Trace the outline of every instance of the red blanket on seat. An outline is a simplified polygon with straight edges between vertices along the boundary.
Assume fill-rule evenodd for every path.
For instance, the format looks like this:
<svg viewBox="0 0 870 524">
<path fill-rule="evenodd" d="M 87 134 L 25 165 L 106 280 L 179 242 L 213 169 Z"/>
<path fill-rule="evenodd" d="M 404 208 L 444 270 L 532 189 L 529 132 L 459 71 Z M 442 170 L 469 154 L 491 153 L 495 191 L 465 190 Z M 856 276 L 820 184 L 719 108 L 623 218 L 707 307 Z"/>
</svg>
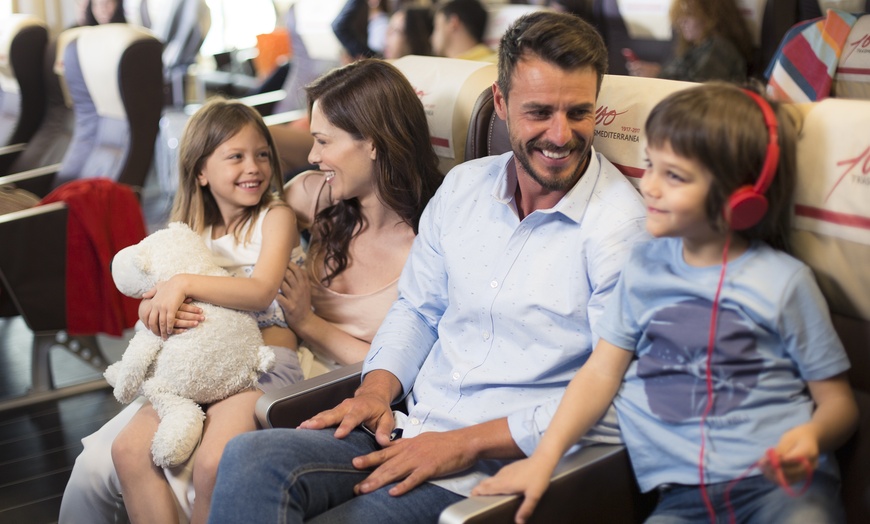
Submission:
<svg viewBox="0 0 870 524">
<path fill-rule="evenodd" d="M 72 335 L 102 333 L 117 336 L 134 325 L 138 317 L 138 300 L 127 297 L 118 292 L 112 279 L 110 267 L 112 258 L 118 251 L 143 239 L 146 233 L 142 211 L 137 197 L 129 187 L 104 178 L 92 178 L 73 181 L 60 186 L 44 198 L 40 203 L 65 202 L 69 209 L 67 228 L 66 273 L 66 305 L 67 331 Z"/>
</svg>

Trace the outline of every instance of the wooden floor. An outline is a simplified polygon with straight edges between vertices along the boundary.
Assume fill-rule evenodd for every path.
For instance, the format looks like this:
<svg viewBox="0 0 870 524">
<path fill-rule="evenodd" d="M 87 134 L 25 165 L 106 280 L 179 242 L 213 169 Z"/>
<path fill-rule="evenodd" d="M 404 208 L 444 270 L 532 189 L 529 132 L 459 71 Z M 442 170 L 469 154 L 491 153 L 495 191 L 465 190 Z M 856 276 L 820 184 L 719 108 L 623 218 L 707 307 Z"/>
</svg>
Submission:
<svg viewBox="0 0 870 524">
<path fill-rule="evenodd" d="M 107 385 L 101 389 L 27 406 L 0 410 L 0 524 L 41 524 L 57 522 L 61 498 L 75 459 L 82 449 L 80 439 L 95 431 L 122 409 Z M 18 403 L 26 395 L 30 386 L 32 334 L 20 317 L 0 318 L 0 405 Z M 57 386 L 71 386 L 100 379 L 102 374 L 60 347 L 52 350 L 52 367 Z M 147 185 L 142 200 L 149 232 L 165 223 L 167 200 L 158 190 Z M 109 360 L 117 360 L 126 346 L 128 338 L 99 337 L 101 346 Z"/>
</svg>

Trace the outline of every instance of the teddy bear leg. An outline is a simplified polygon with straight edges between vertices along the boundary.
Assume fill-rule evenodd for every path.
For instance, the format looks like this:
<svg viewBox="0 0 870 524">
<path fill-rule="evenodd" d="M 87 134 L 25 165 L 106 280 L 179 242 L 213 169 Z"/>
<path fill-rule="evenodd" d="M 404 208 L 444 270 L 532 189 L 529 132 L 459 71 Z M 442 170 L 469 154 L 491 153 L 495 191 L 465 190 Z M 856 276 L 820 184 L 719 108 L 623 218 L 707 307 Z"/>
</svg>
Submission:
<svg viewBox="0 0 870 524">
<path fill-rule="evenodd" d="M 191 400 L 172 393 L 172 389 L 163 384 L 157 379 L 149 379 L 143 385 L 143 391 L 152 403 L 160 419 L 158 427 L 152 441 L 152 455 L 155 465 L 162 467 L 173 467 L 185 462 L 194 451 L 200 440 L 205 416 L 200 406 Z"/>
<path fill-rule="evenodd" d="M 136 333 L 130 342 L 121 359 L 107 368 L 104 375 L 109 384 L 114 386 L 114 394 L 117 400 L 122 403 L 129 403 L 138 396 L 140 387 L 151 365 L 162 347 L 162 339 L 147 330 L 143 330 Z"/>
</svg>

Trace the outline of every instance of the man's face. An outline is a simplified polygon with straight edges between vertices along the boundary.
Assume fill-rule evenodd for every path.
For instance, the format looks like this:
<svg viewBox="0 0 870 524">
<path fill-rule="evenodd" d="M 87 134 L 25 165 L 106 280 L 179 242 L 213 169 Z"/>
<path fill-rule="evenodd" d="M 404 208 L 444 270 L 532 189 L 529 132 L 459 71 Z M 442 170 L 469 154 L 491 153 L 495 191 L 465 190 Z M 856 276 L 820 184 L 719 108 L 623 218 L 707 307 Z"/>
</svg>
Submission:
<svg viewBox="0 0 870 524">
<path fill-rule="evenodd" d="M 597 75 L 591 67 L 568 71 L 532 55 L 526 55 L 519 60 L 513 72 L 508 101 L 496 85 L 494 95 L 497 114 L 507 122 L 512 149 L 517 161 L 518 177 L 527 177 L 547 191 L 567 191 L 576 183 L 587 165 L 594 131 Z"/>
<path fill-rule="evenodd" d="M 430 42 L 432 47 L 432 51 L 435 56 L 445 56 L 445 43 L 447 39 L 448 27 L 448 20 L 443 12 L 437 12 L 434 17 L 433 24 L 433 30 L 430 38 Z"/>
</svg>

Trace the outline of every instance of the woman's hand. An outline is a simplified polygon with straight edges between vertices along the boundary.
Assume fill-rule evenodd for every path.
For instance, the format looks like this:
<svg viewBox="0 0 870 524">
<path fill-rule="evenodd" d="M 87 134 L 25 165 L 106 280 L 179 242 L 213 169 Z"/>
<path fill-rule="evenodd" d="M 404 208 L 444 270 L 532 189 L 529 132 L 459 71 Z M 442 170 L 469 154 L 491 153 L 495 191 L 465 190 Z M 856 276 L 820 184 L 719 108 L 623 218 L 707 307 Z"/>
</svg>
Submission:
<svg viewBox="0 0 870 524">
<path fill-rule="evenodd" d="M 290 328 L 296 331 L 298 327 L 312 314 L 311 305 L 310 285 L 305 268 L 299 266 L 291 261 L 286 271 L 277 299 L 279 304 L 284 312 L 285 320 Z"/>
<path fill-rule="evenodd" d="M 640 60 L 626 61 L 626 68 L 630 76 L 655 78 L 661 73 L 661 65 L 657 63 Z"/>
</svg>

